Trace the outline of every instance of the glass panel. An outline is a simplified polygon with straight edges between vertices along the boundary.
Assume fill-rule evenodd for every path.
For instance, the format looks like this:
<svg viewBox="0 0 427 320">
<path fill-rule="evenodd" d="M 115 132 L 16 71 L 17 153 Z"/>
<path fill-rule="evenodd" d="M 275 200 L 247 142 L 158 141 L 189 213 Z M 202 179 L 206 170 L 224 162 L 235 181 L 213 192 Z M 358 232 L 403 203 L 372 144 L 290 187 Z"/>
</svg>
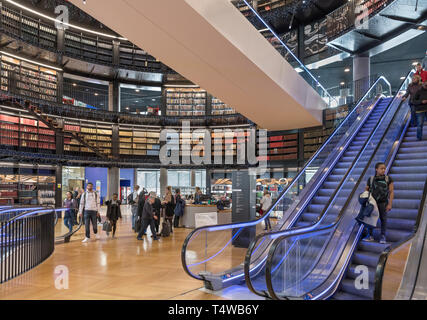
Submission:
<svg viewBox="0 0 427 320">
<path fill-rule="evenodd" d="M 204 227 L 196 230 L 187 237 L 183 251 L 184 268 L 191 276 L 200 279 L 199 270 L 204 270 L 210 274 L 203 274 L 203 278 L 211 277 L 213 282 L 230 283 L 244 279 L 242 265 L 246 253 L 246 249 L 251 242 L 251 249 L 256 248 L 252 242 L 257 235 L 263 233 L 267 219 L 272 214 L 281 218 L 273 228 L 273 232 L 287 229 L 300 213 L 298 209 L 308 199 L 312 196 L 311 190 L 324 181 L 336 160 L 345 150 L 344 146 L 348 145 L 361 127 L 376 104 L 376 99 L 383 94 L 391 96 L 391 86 L 384 78 L 380 78 L 336 130 L 308 162 L 304 168 L 293 178 L 288 179 L 289 184 L 269 210 L 261 219 L 244 223 L 237 223 L 228 225 Z M 261 245 L 259 250 L 265 256 L 271 241 L 267 241 Z M 217 270 L 222 266 L 222 273 Z"/>
</svg>

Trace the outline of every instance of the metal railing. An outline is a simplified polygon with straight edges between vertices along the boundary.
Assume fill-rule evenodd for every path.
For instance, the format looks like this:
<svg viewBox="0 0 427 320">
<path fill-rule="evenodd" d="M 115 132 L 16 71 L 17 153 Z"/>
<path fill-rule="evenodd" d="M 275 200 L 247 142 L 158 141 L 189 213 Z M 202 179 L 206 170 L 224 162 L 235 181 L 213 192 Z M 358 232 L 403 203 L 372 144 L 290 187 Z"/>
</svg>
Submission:
<svg viewBox="0 0 427 320">
<path fill-rule="evenodd" d="M 0 284 L 8 281 L 22 274 L 38 265 L 47 259 L 54 252 L 54 223 L 55 209 L 33 209 L 27 208 L 27 209 L 15 212 L 13 217 L 0 213 Z"/>
</svg>

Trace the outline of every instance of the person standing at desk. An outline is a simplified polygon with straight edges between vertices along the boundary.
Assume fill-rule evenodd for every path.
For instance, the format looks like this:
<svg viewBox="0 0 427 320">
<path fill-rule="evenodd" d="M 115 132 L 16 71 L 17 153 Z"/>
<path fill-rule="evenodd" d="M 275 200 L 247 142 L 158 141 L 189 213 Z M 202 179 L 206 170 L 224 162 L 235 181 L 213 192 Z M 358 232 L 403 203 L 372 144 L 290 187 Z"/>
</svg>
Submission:
<svg viewBox="0 0 427 320">
<path fill-rule="evenodd" d="M 196 204 L 200 204 L 202 203 L 201 201 L 202 193 L 199 187 L 196 187 L 195 189 L 194 202 L 192 203 Z"/>
</svg>

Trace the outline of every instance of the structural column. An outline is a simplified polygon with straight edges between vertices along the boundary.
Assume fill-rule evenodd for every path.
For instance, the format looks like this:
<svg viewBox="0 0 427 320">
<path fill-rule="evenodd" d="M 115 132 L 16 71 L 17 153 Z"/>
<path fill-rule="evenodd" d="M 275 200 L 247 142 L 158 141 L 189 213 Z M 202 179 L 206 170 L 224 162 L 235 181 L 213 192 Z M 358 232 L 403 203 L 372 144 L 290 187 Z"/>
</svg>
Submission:
<svg viewBox="0 0 427 320">
<path fill-rule="evenodd" d="M 108 168 L 107 179 L 107 194 L 106 199 L 111 199 L 111 198 L 114 192 L 115 193 L 119 194 L 120 188 L 120 175 L 119 168 L 115 167 L 111 168 Z"/>
<path fill-rule="evenodd" d="M 206 192 L 207 196 L 211 196 L 211 171 L 210 169 L 206 169 L 206 180 L 205 178 L 206 184 Z"/>
<path fill-rule="evenodd" d="M 58 208 L 62 207 L 62 191 L 63 187 L 62 182 L 62 165 L 57 165 L 56 168 L 55 176 L 56 180 L 55 193 L 55 207 Z"/>
<path fill-rule="evenodd" d="M 56 61 L 59 66 L 63 66 L 63 55 L 65 51 L 65 30 L 62 28 L 58 28 L 57 31 L 57 48 Z M 57 102 L 61 104 L 62 104 L 63 92 L 63 71 L 58 71 L 57 74 Z"/>
<path fill-rule="evenodd" d="M 165 190 L 168 185 L 167 170 L 166 168 L 160 168 L 160 195 L 162 199 L 165 195 Z"/>
<path fill-rule="evenodd" d="M 369 54 L 361 54 L 353 56 L 353 89 L 355 102 L 362 98 L 370 86 L 370 59 Z"/>
<path fill-rule="evenodd" d="M 118 80 L 114 80 L 114 81 L 109 83 L 109 100 L 108 111 L 119 112 L 120 100 L 120 84 Z"/>
</svg>

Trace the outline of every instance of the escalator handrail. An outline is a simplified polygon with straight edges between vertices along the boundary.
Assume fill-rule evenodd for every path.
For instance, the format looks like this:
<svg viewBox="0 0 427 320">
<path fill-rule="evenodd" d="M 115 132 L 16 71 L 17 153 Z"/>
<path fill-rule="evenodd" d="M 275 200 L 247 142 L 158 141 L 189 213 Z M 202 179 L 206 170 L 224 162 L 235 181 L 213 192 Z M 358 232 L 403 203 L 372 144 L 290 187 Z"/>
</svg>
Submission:
<svg viewBox="0 0 427 320">
<path fill-rule="evenodd" d="M 419 228 L 422 217 L 424 213 L 424 206 L 426 202 L 427 194 L 427 179 L 426 179 L 423 190 L 422 198 L 420 204 L 417 217 L 412 234 L 405 238 L 400 241 L 393 244 L 384 249 L 380 256 L 379 260 L 376 267 L 375 279 L 374 294 L 374 300 L 381 300 L 382 294 L 382 288 L 384 273 L 387 262 L 389 255 L 393 253 L 401 247 L 405 245 L 411 241 L 415 236 Z"/>
<path fill-rule="evenodd" d="M 307 68 L 295 55 L 287 46 L 284 42 L 269 25 L 253 7 L 249 4 L 247 0 L 242 0 L 248 7 L 253 13 L 264 25 L 275 37 L 280 43 L 294 59 L 298 62 L 299 66 L 300 67 L 309 75 L 316 84 L 316 85 L 320 87 L 330 100 L 329 105 L 331 104 L 331 100 L 337 102 L 335 98 L 330 95 L 328 91 L 327 91 Z"/>
<path fill-rule="evenodd" d="M 392 119 L 385 130 L 383 135 L 378 143 L 359 178 L 355 184 L 352 191 L 348 197 L 340 212 L 334 222 L 326 226 L 316 229 L 307 230 L 294 232 L 293 230 L 288 230 L 287 234 L 277 237 L 274 241 L 270 248 L 268 256 L 266 263 L 266 277 L 267 287 L 270 295 L 276 299 L 280 299 L 275 293 L 272 285 L 271 278 L 271 266 L 275 251 L 281 242 L 286 239 L 291 237 L 312 234 L 334 229 L 338 224 L 341 220 L 346 210 L 358 188 L 364 176 L 369 169 L 372 161 L 375 156 L 385 137 L 400 109 L 403 101 L 401 101 L 399 106 L 397 107 Z M 411 70 L 403 82 L 400 88 L 401 88 L 410 76 L 414 70 Z M 391 104 L 397 99 L 397 94 Z M 384 121 L 381 118 L 380 122 Z M 401 90 L 397 91 L 400 92 Z"/>
<path fill-rule="evenodd" d="M 65 239 L 69 238 L 79 231 L 83 225 L 83 218 L 80 218 L 79 220 L 79 224 L 78 224 L 76 229 L 72 231 L 70 231 L 63 235 L 55 237 L 55 241 L 58 241 L 67 240 Z"/>
<path fill-rule="evenodd" d="M 248 248 L 245 258 L 244 265 L 244 270 L 245 274 L 246 284 L 252 292 L 258 294 L 252 284 L 250 273 L 251 257 L 256 245 L 261 238 L 274 236 L 275 237 L 288 232 L 290 230 L 295 231 L 313 229 L 317 227 L 322 221 L 329 209 L 329 207 L 335 199 L 335 197 L 341 190 L 342 185 L 344 184 L 348 176 L 352 171 L 354 165 L 359 159 L 365 148 L 369 143 L 373 135 L 376 131 L 376 129 L 381 123 L 381 121 L 378 121 L 375 127 L 374 127 L 364 143 L 358 153 L 354 158 L 351 164 L 342 178 L 340 182 L 324 207 L 322 211 L 315 221 L 311 224 L 309 226 L 297 227 L 290 229 L 274 231 L 275 232 L 267 232 L 257 235 Z M 393 101 L 391 101 L 383 111 L 380 117 L 381 119 L 387 113 Z M 300 207 L 299 211 L 303 211 L 305 209 Z M 378 100 L 375 105 L 376 105 L 381 101 Z"/>
<path fill-rule="evenodd" d="M 322 145 L 310 158 L 288 186 L 282 191 L 282 193 L 270 207 L 262 218 L 255 220 L 246 222 L 222 224 L 221 225 L 205 226 L 195 229 L 190 233 L 188 235 L 184 241 L 181 252 L 181 263 L 186 273 L 195 279 L 202 280 L 201 277 L 193 275 L 189 270 L 186 263 L 186 250 L 189 242 L 194 235 L 202 230 L 208 229 L 210 231 L 240 228 L 251 226 L 258 224 L 265 220 L 276 206 L 293 186 L 294 184 L 302 175 L 315 159 L 322 151 L 325 147 L 334 137 L 337 132 L 357 109 L 359 105 L 367 96 L 380 80 L 385 81 L 389 86 L 391 88 L 389 81 L 384 76 L 380 76 L 362 98 L 360 98 L 358 104 L 353 109 L 333 132 Z"/>
</svg>

